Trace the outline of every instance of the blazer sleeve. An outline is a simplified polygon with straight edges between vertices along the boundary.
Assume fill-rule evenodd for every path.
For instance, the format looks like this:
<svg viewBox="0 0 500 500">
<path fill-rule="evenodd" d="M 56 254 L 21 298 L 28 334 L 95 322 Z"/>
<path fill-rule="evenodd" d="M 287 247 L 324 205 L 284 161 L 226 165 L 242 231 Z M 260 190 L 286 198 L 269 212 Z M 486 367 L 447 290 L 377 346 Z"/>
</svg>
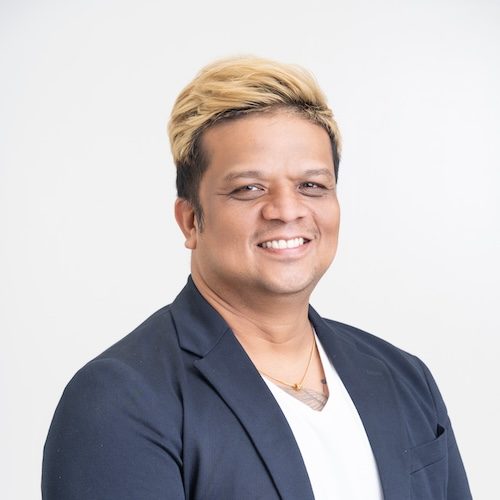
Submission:
<svg viewBox="0 0 500 500">
<path fill-rule="evenodd" d="M 42 472 L 42 496 L 44 500 L 99 500 L 103 499 L 138 500 L 156 500 L 163 499 L 180 500 L 185 498 L 181 471 L 181 433 L 176 431 L 182 423 L 182 409 L 168 393 L 159 395 L 137 371 L 124 363 L 113 359 L 98 359 L 88 364 L 77 373 L 67 386 L 55 413 L 45 445 Z"/>
<path fill-rule="evenodd" d="M 433 398 L 437 416 L 437 420 L 446 430 L 447 436 L 448 458 L 448 473 L 447 496 L 447 500 L 472 500 L 472 496 L 470 490 L 466 474 L 459 451 L 450 420 L 448 415 L 446 406 L 435 381 L 427 366 L 420 360 L 418 360 L 423 370 L 430 391 Z"/>
</svg>

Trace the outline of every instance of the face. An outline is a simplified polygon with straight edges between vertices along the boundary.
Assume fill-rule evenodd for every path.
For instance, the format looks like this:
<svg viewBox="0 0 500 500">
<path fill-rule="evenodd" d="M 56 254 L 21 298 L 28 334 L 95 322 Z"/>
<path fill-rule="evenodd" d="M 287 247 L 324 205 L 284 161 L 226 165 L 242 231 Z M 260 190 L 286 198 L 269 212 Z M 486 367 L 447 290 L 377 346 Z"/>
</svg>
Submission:
<svg viewBox="0 0 500 500">
<path fill-rule="evenodd" d="M 282 111 L 274 114 L 255 114 L 218 124 L 204 132 L 202 143 L 208 165 L 201 182 L 199 196 L 204 215 L 204 224 L 201 232 L 188 202 L 178 200 L 176 207 L 176 217 L 186 237 L 186 246 L 192 250 L 192 271 L 195 281 L 200 280 L 214 291 L 223 294 L 236 294 L 241 297 L 251 294 L 265 298 L 271 295 L 310 293 L 333 260 L 337 246 L 339 223 L 339 210 L 329 136 L 323 128 L 291 112 Z"/>
</svg>

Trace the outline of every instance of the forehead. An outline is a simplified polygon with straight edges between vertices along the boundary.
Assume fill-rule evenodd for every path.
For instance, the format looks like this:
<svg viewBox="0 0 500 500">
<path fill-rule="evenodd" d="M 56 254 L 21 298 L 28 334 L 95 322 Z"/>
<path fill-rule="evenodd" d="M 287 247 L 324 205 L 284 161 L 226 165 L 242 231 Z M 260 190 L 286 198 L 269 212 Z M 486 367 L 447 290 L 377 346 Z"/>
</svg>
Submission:
<svg viewBox="0 0 500 500">
<path fill-rule="evenodd" d="M 324 128 L 297 113 L 286 111 L 279 111 L 271 113 L 253 113 L 245 116 L 223 121 L 211 127 L 204 132 L 201 139 L 201 144 L 208 170 L 220 170 L 225 171 L 241 167 L 267 169 L 287 166 L 292 167 L 322 168 L 329 167 L 333 173 L 333 158 L 330 137 Z"/>
</svg>

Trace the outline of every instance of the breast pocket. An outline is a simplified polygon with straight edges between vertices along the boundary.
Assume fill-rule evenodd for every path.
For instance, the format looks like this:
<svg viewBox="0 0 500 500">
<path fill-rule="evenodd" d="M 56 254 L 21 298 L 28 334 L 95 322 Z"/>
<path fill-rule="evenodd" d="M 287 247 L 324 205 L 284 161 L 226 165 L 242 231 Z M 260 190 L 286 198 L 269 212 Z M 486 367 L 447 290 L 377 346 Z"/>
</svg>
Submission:
<svg viewBox="0 0 500 500">
<path fill-rule="evenodd" d="M 411 494 L 410 498 L 413 500 L 445 500 L 446 496 L 448 469 L 447 440 L 447 430 L 438 424 L 437 437 L 433 441 L 420 445 L 409 450 L 411 467 L 410 472 Z"/>
</svg>

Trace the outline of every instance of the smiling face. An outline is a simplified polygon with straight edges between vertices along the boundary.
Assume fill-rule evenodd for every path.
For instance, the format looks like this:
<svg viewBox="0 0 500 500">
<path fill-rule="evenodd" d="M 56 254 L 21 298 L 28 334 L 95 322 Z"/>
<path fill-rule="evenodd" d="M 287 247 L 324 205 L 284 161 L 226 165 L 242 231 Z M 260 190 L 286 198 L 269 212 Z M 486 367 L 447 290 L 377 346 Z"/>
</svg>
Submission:
<svg viewBox="0 0 500 500">
<path fill-rule="evenodd" d="M 188 203 L 179 199 L 176 206 L 176 217 L 186 237 L 186 246 L 192 250 L 192 271 L 195 282 L 202 282 L 217 294 L 243 297 L 264 298 L 279 294 L 309 294 L 331 263 L 336 252 L 339 226 L 339 207 L 337 199 L 331 146 L 329 136 L 323 128 L 293 112 L 279 111 L 274 113 L 257 113 L 215 125 L 204 132 L 202 143 L 208 165 L 201 182 L 199 196 L 204 215 L 204 223 L 201 232 Z"/>
</svg>

